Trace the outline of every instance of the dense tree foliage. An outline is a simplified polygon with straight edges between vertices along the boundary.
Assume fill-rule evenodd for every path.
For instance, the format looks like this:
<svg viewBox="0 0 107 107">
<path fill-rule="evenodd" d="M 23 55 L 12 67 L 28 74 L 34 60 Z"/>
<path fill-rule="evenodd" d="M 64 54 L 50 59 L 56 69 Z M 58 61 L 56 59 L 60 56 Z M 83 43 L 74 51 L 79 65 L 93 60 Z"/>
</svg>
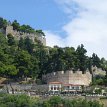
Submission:
<svg viewBox="0 0 107 107">
<path fill-rule="evenodd" d="M 28 37 L 24 39 L 22 38 L 18 41 L 14 39 L 14 37 L 10 34 L 8 34 L 7 39 L 1 32 L 0 37 L 0 67 L 1 65 L 0 75 L 5 76 L 21 78 L 24 77 L 41 77 L 43 73 L 44 74 L 51 72 L 55 72 L 61 70 L 68 70 L 70 69 L 77 70 L 79 69 L 83 71 L 83 74 L 87 68 L 91 68 L 92 64 L 93 66 L 97 65 L 96 66 L 101 68 L 101 67 L 106 70 L 107 68 L 107 62 L 104 58 L 100 59 L 96 54 L 93 54 L 92 57 L 88 57 L 86 54 L 87 51 L 86 50 L 83 45 L 78 46 L 77 49 L 76 49 L 72 47 L 67 47 L 63 48 L 56 46 L 53 48 L 48 47 L 44 46 L 38 41 L 36 39 L 36 43 L 34 44 Z M 13 73 L 14 71 L 15 73 Z M 14 74 L 14 76 L 12 75 Z"/>
<path fill-rule="evenodd" d="M 6 29 L 5 28 L 7 24 L 7 20 L 6 20 L 1 17 L 0 18 L 0 28 Z"/>
<path fill-rule="evenodd" d="M 89 101 L 80 99 L 76 100 L 72 100 L 62 99 L 60 97 L 56 96 L 52 97 L 48 100 L 42 101 L 42 102 L 36 99 L 35 100 L 25 95 L 8 95 L 0 94 L 0 107 L 102 107 L 104 106 L 97 101 Z"/>
<path fill-rule="evenodd" d="M 12 23 L 13 29 L 19 31 L 29 33 L 38 33 L 43 35 L 44 36 L 45 36 L 44 32 L 41 30 L 36 30 L 31 27 L 31 26 L 23 24 L 24 25 L 20 25 L 17 21 L 18 20 L 14 20 Z M 4 24 L 5 26 L 5 22 L 4 20 Z M 2 20 L 2 22 L 3 22 L 3 21 Z"/>
</svg>

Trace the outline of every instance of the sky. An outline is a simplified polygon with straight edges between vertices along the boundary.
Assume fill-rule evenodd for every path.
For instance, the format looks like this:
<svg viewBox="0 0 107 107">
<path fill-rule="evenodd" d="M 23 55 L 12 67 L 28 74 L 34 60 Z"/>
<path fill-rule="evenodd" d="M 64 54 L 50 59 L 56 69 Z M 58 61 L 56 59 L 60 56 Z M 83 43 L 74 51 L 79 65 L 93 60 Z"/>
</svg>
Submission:
<svg viewBox="0 0 107 107">
<path fill-rule="evenodd" d="M 107 50 L 106 46 L 107 42 L 107 0 L 0 0 L 0 17 L 2 17 L 8 20 L 12 21 L 16 19 L 20 24 L 27 24 L 31 26 L 35 29 L 42 29 L 45 33 L 46 35 L 47 45 L 53 47 L 51 46 L 57 45 L 61 47 L 70 46 L 72 46 L 76 48 L 78 45 L 83 44 L 87 50 L 87 54 L 90 56 L 92 53 L 96 53 L 99 57 L 105 57 L 107 60 Z"/>
</svg>

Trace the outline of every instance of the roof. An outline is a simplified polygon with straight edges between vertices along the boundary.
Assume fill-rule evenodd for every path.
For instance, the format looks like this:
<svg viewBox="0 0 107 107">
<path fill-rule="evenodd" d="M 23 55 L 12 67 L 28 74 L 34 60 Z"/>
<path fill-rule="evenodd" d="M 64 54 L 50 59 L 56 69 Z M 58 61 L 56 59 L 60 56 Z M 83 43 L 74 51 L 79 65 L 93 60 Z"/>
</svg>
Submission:
<svg viewBox="0 0 107 107">
<path fill-rule="evenodd" d="M 63 84 L 63 86 L 82 86 L 79 84 Z"/>
<path fill-rule="evenodd" d="M 62 84 L 62 82 L 49 82 L 49 84 Z"/>
<path fill-rule="evenodd" d="M 4 84 L 0 84 L 0 88 L 2 86 L 4 86 Z"/>
<path fill-rule="evenodd" d="M 63 84 L 63 86 L 82 86 L 79 84 L 64 84 L 61 82 L 49 82 L 49 84 Z"/>
</svg>

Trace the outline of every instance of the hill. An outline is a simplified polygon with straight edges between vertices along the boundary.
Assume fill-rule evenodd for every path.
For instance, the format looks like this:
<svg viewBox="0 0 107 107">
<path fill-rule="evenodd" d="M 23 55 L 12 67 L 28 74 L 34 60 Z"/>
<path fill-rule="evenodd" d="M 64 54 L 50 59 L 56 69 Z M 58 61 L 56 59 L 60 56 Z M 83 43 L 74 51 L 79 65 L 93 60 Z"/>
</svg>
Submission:
<svg viewBox="0 0 107 107">
<path fill-rule="evenodd" d="M 97 55 L 98 54 L 93 53 L 91 57 L 87 56 L 87 50 L 85 49 L 83 44 L 79 45 L 76 50 L 74 47 L 67 47 L 61 48 L 63 47 L 54 46 L 53 48 L 45 46 L 39 41 L 37 40 L 35 40 L 35 44 L 28 36 L 25 38 L 20 38 L 20 40 L 16 40 L 14 36 L 11 34 L 8 35 L 6 39 L 6 37 L 7 36 L 2 33 L 0 33 L 0 76 L 8 78 L 17 79 L 25 78 L 29 77 L 38 79 L 39 83 L 41 83 L 41 79 L 43 74 L 45 74 L 58 71 L 73 69 L 74 71 L 80 69 L 84 73 L 88 67 L 91 73 L 91 67 L 94 66 L 95 66 L 104 70 L 107 71 L 107 60 L 106 60 L 103 58 L 100 59 Z M 27 25 L 25 26 L 21 25 L 16 21 L 12 22 L 13 28 L 17 30 L 22 31 L 22 29 L 23 28 L 25 32 L 38 32 L 31 27 Z M 6 28 L 7 24 L 8 21 L 2 18 L 0 18 L 0 28 L 1 30 Z M 103 82 L 103 84 L 106 84 L 106 77 L 102 78 L 104 79 L 100 78 Z M 39 34 L 41 31 L 43 30 L 39 30 Z"/>
</svg>

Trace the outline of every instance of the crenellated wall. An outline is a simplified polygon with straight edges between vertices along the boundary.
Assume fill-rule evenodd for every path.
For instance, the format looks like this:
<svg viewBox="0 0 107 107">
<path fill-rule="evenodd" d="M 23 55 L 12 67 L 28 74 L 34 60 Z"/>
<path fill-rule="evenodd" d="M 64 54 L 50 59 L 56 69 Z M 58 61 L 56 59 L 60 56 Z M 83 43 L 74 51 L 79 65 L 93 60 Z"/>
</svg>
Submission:
<svg viewBox="0 0 107 107">
<path fill-rule="evenodd" d="M 18 40 L 20 40 L 21 36 L 22 38 L 29 37 L 34 43 L 35 39 L 36 36 L 37 40 L 41 41 L 41 42 L 45 47 L 46 45 L 46 39 L 43 35 L 39 33 L 34 33 L 36 34 L 32 33 L 28 33 L 22 32 L 15 30 L 13 30 L 13 26 L 9 25 L 6 27 L 6 36 L 10 33 L 11 34 Z"/>
<path fill-rule="evenodd" d="M 69 70 L 65 72 L 64 71 L 60 71 L 51 73 L 44 75 L 43 76 L 42 78 L 44 78 L 42 79 L 48 83 L 51 82 L 62 82 L 64 84 L 70 84 L 79 85 L 83 85 L 88 86 L 92 81 L 92 76 L 89 71 L 86 71 L 85 75 L 84 73 L 83 75 L 82 71 L 76 71 L 75 73 L 71 70 Z"/>
</svg>

